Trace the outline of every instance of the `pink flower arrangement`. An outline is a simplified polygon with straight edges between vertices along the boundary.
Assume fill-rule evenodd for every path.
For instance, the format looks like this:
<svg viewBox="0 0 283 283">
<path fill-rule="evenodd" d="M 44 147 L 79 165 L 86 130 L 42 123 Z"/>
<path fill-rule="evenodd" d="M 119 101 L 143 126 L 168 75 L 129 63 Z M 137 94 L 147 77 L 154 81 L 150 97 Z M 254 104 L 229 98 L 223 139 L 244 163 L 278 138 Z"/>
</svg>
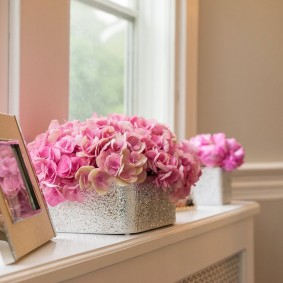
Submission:
<svg viewBox="0 0 283 283">
<path fill-rule="evenodd" d="M 207 167 L 220 167 L 229 172 L 234 170 L 242 164 L 244 160 L 245 152 L 242 146 L 233 138 L 226 138 L 226 135 L 223 133 L 218 133 L 214 134 L 201 134 L 194 137 L 190 139 L 190 142 L 196 146 L 198 150 L 198 155 L 200 158 L 202 164 Z"/>
<path fill-rule="evenodd" d="M 52 121 L 47 131 L 36 138 L 28 147 L 43 193 L 49 205 L 54 206 L 67 200 L 82 202 L 82 190 L 89 190 L 93 189 L 99 194 L 104 194 L 110 191 L 114 183 L 120 186 L 136 183 L 143 183 L 148 176 L 152 176 L 153 182 L 155 186 L 168 192 L 173 202 L 185 197 L 190 193 L 191 186 L 197 182 L 201 173 L 200 164 L 195 148 L 187 140 L 177 144 L 175 135 L 165 126 L 154 121 L 134 116 L 130 117 L 123 115 L 112 114 L 107 117 L 99 117 L 95 115 L 83 122 L 77 121 L 67 122 L 61 125 L 56 120 Z"/>
</svg>

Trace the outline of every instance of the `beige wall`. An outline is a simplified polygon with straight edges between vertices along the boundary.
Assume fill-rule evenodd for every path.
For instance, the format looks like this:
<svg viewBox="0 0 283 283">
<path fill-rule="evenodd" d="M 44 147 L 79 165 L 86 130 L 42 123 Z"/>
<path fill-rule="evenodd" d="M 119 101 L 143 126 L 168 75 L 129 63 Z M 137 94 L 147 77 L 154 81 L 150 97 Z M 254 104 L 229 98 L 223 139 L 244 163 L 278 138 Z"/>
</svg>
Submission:
<svg viewBox="0 0 283 283">
<path fill-rule="evenodd" d="M 20 14 L 21 22 L 21 31 L 20 50 L 21 54 L 20 71 L 20 100 L 19 113 L 20 123 L 27 141 L 32 140 L 36 134 L 45 131 L 52 119 L 57 119 L 62 122 L 68 118 L 68 97 L 69 67 L 69 0 L 21 0 L 21 10 Z"/>
<path fill-rule="evenodd" d="M 282 282 L 283 274 L 282 264 L 283 260 L 283 230 L 280 219 L 283 212 L 283 121 L 283 0 L 199 0 L 199 52 L 198 93 L 198 133 L 222 131 L 239 140 L 246 149 L 246 161 L 249 166 L 244 170 L 238 171 L 243 180 L 234 179 L 233 194 L 241 190 L 241 199 L 259 200 L 261 206 L 261 213 L 256 217 L 255 226 L 255 273 L 256 283 L 274 282 Z"/>
<path fill-rule="evenodd" d="M 274 162 L 283 161 L 283 30 L 283 0 L 200 0 L 199 19 L 199 54 L 198 133 L 222 131 L 237 138 L 244 146 L 247 152 L 246 157 L 246 162 Z"/>
<path fill-rule="evenodd" d="M 282 267 L 283 261 L 283 256 L 282 254 L 283 250 L 282 229 L 279 230 L 274 227 L 282 227 L 283 203 L 283 199 L 279 199 L 277 200 L 263 200 L 259 201 L 261 208 L 261 214 L 256 217 L 255 226 L 255 264 L 256 268 L 255 281 L 257 283 L 282 283 L 283 273 Z"/>
</svg>

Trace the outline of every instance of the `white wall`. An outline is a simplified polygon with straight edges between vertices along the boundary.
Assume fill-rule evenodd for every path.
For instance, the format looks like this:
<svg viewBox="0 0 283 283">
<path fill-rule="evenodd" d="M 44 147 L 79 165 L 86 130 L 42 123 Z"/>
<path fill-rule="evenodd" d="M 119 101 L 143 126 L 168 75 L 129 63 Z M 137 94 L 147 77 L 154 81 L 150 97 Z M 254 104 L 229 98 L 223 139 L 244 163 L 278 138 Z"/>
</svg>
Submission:
<svg viewBox="0 0 283 283">
<path fill-rule="evenodd" d="M 197 129 L 198 133 L 222 131 L 240 141 L 246 149 L 246 159 L 247 165 L 241 170 L 233 175 L 233 193 L 236 198 L 258 200 L 262 206 L 261 213 L 256 217 L 255 228 L 255 283 L 282 282 L 283 274 L 282 264 L 283 260 L 283 229 L 280 221 L 282 213 L 283 189 L 283 67 L 283 0 L 199 0 L 199 52 L 198 93 L 198 124 Z"/>
</svg>

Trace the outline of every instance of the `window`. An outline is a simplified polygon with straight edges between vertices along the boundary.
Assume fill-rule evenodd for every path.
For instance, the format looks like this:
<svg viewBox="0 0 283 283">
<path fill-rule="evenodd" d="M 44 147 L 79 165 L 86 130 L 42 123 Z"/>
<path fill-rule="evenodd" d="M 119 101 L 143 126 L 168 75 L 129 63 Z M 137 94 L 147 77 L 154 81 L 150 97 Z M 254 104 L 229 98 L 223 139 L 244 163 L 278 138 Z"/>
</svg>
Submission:
<svg viewBox="0 0 283 283">
<path fill-rule="evenodd" d="M 31 140 L 39 133 L 45 130 L 52 119 L 58 119 L 61 123 L 69 118 L 69 112 L 77 111 L 82 113 L 71 114 L 70 118 L 78 118 L 82 119 L 94 112 L 106 114 L 106 109 L 110 112 L 123 112 L 156 119 L 169 125 L 173 130 L 177 120 L 183 121 L 182 130 L 187 128 L 188 115 L 187 106 L 188 100 L 180 98 L 178 93 L 183 93 L 183 98 L 187 95 L 187 80 L 192 86 L 196 85 L 186 74 L 182 76 L 184 84 L 179 83 L 180 77 L 178 73 L 188 68 L 189 61 L 186 56 L 189 37 L 178 43 L 179 30 L 175 26 L 180 22 L 184 34 L 186 34 L 189 20 L 181 22 L 177 12 L 178 6 L 182 7 L 185 17 L 197 19 L 196 8 L 191 8 L 195 11 L 187 11 L 185 3 L 197 3 L 198 0 L 182 0 L 178 1 L 170 0 L 91 0 L 30 0 L 26 1 L 12 0 L 0 0 L 1 5 L 6 2 L 10 4 L 10 11 L 11 19 L 10 34 L 13 39 L 13 44 L 9 46 L 10 59 L 9 66 L 10 71 L 9 84 L 9 106 L 3 110 L 2 105 L 8 104 L 7 91 L 0 90 L 1 111 L 17 115 L 27 141 Z M 82 9 L 86 9 L 90 15 L 95 17 L 92 26 L 96 20 L 98 31 L 93 40 L 93 44 L 99 45 L 89 49 L 90 55 L 96 55 L 100 52 L 109 52 L 100 56 L 100 67 L 93 66 L 95 61 L 91 59 L 85 64 L 90 64 L 94 71 L 101 73 L 107 83 L 102 84 L 101 79 L 88 85 L 103 95 L 102 101 L 98 102 L 99 107 L 104 106 L 104 110 L 90 104 L 90 100 L 87 96 L 91 94 L 91 99 L 96 99 L 93 91 L 84 90 L 86 83 L 74 84 L 72 67 L 73 63 L 80 67 L 81 59 L 73 57 L 72 52 L 83 42 L 75 42 L 69 37 L 70 27 L 70 12 L 72 8 L 73 2 Z M 79 106 L 83 101 L 76 97 L 80 91 L 87 97 L 83 99 L 87 105 Z M 4 75 L 0 73 L 1 83 L 8 72 L 6 65 Z M 175 66 L 179 61 L 183 62 L 184 67 L 180 69 Z M 80 74 L 84 78 L 89 75 L 87 71 L 83 70 Z M 178 44 L 184 44 L 180 53 Z M 2 43 L 3 33 L 0 29 L 0 38 Z M 0 21 L 4 19 L 2 15 L 3 11 L 2 7 Z M 195 67 L 187 73 L 194 73 Z M 105 96 L 114 94 L 111 99 Z M 108 83 L 111 79 L 115 80 L 112 84 Z M 69 82 L 71 95 L 69 100 Z M 2 53 L 3 49 L 1 44 L 0 49 Z M 118 46 L 113 48 L 115 42 Z M 176 50 L 179 55 L 175 57 Z"/>
<path fill-rule="evenodd" d="M 88 117 L 94 112 L 105 115 L 112 112 L 134 114 L 157 119 L 168 124 L 173 128 L 174 110 L 174 31 L 174 1 L 164 0 L 123 1 L 71 0 L 70 67 L 70 94 L 69 117 L 82 119 Z"/>
</svg>

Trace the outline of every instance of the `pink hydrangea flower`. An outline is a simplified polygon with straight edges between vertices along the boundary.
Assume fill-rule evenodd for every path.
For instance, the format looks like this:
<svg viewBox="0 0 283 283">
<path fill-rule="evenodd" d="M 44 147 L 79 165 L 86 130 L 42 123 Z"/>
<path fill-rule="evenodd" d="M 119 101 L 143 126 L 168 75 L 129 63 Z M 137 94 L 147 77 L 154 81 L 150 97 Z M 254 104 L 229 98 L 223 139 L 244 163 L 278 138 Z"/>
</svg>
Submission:
<svg viewBox="0 0 283 283">
<path fill-rule="evenodd" d="M 224 133 L 217 133 L 215 134 L 204 134 L 198 135 L 190 139 L 190 142 L 195 145 L 198 151 L 198 155 L 203 165 L 209 167 L 220 167 L 229 172 L 234 170 L 243 164 L 245 152 L 242 146 L 233 138 L 228 139 Z"/>
<path fill-rule="evenodd" d="M 50 205 L 56 205 L 64 201 L 83 201 L 80 191 L 93 189 L 100 194 L 108 193 L 114 183 L 123 186 L 133 183 L 143 183 L 148 176 L 152 176 L 154 185 L 168 192 L 173 200 L 186 197 L 191 187 L 197 182 L 201 172 L 200 163 L 193 146 L 186 141 L 178 143 L 175 136 L 168 127 L 153 120 L 149 120 L 141 117 L 112 114 L 105 117 L 98 117 L 95 113 L 92 117 L 82 122 L 77 121 L 67 122 L 60 125 L 57 120 L 52 121 L 47 131 L 36 138 L 28 147 L 41 186 L 47 201 Z"/>
</svg>

